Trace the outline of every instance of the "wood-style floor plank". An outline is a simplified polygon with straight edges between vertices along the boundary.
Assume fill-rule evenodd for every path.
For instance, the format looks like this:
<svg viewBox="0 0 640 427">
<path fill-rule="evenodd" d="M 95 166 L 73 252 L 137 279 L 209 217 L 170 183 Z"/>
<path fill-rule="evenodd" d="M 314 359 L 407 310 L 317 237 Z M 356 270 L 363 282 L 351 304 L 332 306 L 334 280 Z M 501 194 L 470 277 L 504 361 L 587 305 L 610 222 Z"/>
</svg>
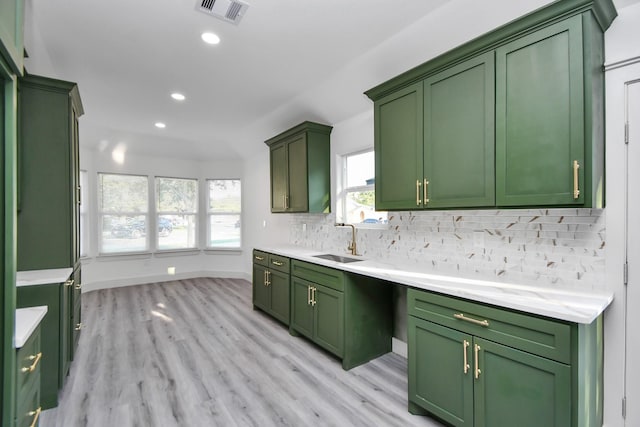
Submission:
<svg viewBox="0 0 640 427">
<path fill-rule="evenodd" d="M 290 336 L 286 327 L 260 311 L 253 311 L 251 301 L 251 284 L 243 280 L 202 278 L 95 291 L 83 295 L 83 330 L 75 360 L 57 408 L 43 412 L 40 427 L 218 426 L 442 426 L 428 417 L 410 415 L 407 410 L 406 359 L 391 353 L 349 371 L 342 370 L 340 361 L 305 339 Z"/>
</svg>

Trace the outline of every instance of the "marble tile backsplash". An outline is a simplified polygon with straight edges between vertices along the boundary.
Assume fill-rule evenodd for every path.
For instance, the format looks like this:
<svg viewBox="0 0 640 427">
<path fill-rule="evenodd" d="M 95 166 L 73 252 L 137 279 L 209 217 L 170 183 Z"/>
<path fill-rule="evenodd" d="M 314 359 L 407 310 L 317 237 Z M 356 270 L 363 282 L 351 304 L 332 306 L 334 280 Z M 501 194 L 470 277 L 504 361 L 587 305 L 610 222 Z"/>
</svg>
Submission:
<svg viewBox="0 0 640 427">
<path fill-rule="evenodd" d="M 502 210 L 390 212 L 388 223 L 374 228 L 359 228 L 357 232 L 358 252 L 364 256 L 425 265 L 439 273 L 516 283 L 598 290 L 604 290 L 605 258 L 605 214 L 603 209 L 538 209 L 532 210 Z M 293 244 L 328 252 L 344 253 L 351 238 L 351 228 L 335 228 L 335 214 L 321 215 L 291 215 L 289 241 Z"/>
</svg>

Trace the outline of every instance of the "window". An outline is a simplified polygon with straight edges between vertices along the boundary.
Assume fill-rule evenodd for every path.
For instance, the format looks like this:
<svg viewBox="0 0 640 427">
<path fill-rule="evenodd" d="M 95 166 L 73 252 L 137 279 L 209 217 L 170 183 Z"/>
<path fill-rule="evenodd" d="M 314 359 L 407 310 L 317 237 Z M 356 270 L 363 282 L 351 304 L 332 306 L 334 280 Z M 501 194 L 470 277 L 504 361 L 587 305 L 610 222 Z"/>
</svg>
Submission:
<svg viewBox="0 0 640 427">
<path fill-rule="evenodd" d="M 100 246 L 100 253 L 119 253 L 148 251 L 149 247 L 148 239 L 146 234 L 148 222 L 149 190 L 148 178 L 144 176 L 109 174 L 100 173 L 98 176 L 100 232 L 99 236 Z"/>
<path fill-rule="evenodd" d="M 354 224 L 378 224 L 387 222 L 387 216 L 386 212 L 379 212 L 375 210 L 375 161 L 373 150 L 345 155 L 343 158 L 342 179 L 342 190 L 339 194 L 338 201 L 339 205 L 337 210 L 342 222 Z"/>
<path fill-rule="evenodd" d="M 80 213 L 80 222 L 79 227 L 80 239 L 80 257 L 87 257 L 89 252 L 89 232 L 88 223 L 89 219 L 88 206 L 88 173 L 84 170 L 80 170 L 80 205 L 79 209 Z"/>
<path fill-rule="evenodd" d="M 194 179 L 160 178 L 156 179 L 157 205 L 157 241 L 159 250 L 182 249 L 197 249 L 198 201 L 198 181 Z"/>
<path fill-rule="evenodd" d="M 208 222 L 208 240 L 207 247 L 215 249 L 241 248 L 241 181 L 236 179 L 217 179 L 215 180 L 208 180 L 208 206 L 207 210 Z"/>
</svg>

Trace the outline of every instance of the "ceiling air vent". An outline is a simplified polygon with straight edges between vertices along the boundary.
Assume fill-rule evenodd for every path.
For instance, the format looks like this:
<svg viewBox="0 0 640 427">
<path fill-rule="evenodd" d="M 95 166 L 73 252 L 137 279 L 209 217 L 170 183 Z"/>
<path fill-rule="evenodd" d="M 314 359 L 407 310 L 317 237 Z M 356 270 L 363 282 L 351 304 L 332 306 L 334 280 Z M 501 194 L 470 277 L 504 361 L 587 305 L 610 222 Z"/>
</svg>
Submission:
<svg viewBox="0 0 640 427">
<path fill-rule="evenodd" d="M 236 0 L 198 0 L 196 4 L 196 9 L 202 12 L 220 19 L 237 25 L 248 9 L 248 4 L 244 2 Z"/>
</svg>

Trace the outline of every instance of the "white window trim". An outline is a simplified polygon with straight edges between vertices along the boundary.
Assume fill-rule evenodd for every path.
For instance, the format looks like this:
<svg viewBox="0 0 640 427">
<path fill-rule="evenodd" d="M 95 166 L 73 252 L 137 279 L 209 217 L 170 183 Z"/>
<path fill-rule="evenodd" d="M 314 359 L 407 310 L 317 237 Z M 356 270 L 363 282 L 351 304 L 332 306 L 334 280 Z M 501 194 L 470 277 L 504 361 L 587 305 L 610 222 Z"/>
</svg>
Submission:
<svg viewBox="0 0 640 427">
<path fill-rule="evenodd" d="M 338 186 L 336 194 L 337 203 L 336 210 L 338 222 L 347 222 L 346 203 L 346 197 L 349 192 L 375 191 L 375 184 L 360 186 L 348 187 L 346 186 L 347 176 L 347 158 L 349 157 L 375 151 L 372 147 L 347 153 L 337 156 L 338 158 L 337 164 L 340 165 L 337 181 Z M 388 224 L 380 223 L 363 223 L 360 222 L 352 224 L 357 228 L 362 229 L 384 229 L 388 228 Z"/>
</svg>

